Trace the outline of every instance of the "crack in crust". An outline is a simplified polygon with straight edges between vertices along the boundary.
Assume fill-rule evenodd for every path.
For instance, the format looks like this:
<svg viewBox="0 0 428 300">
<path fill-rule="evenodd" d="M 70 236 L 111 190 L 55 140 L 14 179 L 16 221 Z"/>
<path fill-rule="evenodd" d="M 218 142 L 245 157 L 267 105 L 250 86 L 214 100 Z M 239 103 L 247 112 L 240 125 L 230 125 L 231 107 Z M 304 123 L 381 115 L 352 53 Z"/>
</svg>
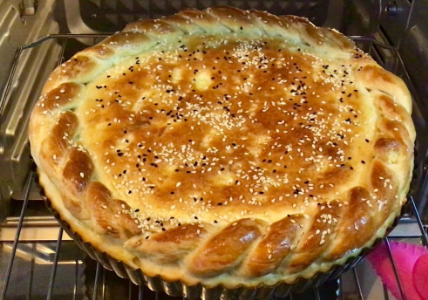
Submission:
<svg viewBox="0 0 428 300">
<path fill-rule="evenodd" d="M 42 96 L 31 116 L 29 132 L 33 156 L 41 171 L 46 173 L 60 192 L 61 199 L 50 199 L 59 212 L 61 206 L 55 201 L 61 201 L 68 212 L 88 230 L 94 229 L 103 240 L 123 243 L 126 250 L 136 259 L 153 258 L 160 263 L 183 269 L 175 278 L 194 283 L 227 274 L 231 277 L 257 278 L 252 285 L 264 283 L 263 276 L 274 273 L 276 282 L 289 277 L 291 281 L 311 267 L 313 271 L 321 263 L 333 264 L 339 259 L 353 254 L 373 240 L 390 216 L 397 212 L 405 200 L 411 173 L 413 154 L 412 150 L 415 133 L 411 117 L 411 99 L 405 84 L 394 75 L 384 70 L 368 57 L 361 57 L 361 51 L 355 48 L 355 44 L 335 30 L 316 27 L 305 18 L 290 16 L 278 17 L 262 11 L 243 11 L 235 8 L 223 7 L 202 11 L 190 9 L 158 20 L 143 20 L 130 24 L 123 30 L 97 45 L 78 53 L 69 61 L 61 65 L 54 71 L 43 89 Z M 224 35 L 278 36 L 298 44 L 315 53 L 328 53 L 332 48 L 353 55 L 353 68 L 357 80 L 363 83 L 367 93 L 374 99 L 377 120 L 375 139 L 368 146 L 373 156 L 366 164 L 369 171 L 366 182 L 359 182 L 360 186 L 352 186 L 344 199 L 324 201 L 311 215 L 294 214 L 268 224 L 262 220 L 245 217 L 233 223 L 209 224 L 186 224 L 168 227 L 148 238 L 141 233 L 141 223 L 132 217 L 131 209 L 126 202 L 114 199 L 108 187 L 96 179 L 97 167 L 84 145 L 76 144 L 74 140 L 78 133 L 79 121 L 73 110 L 78 104 L 86 84 L 113 65 L 114 61 L 150 50 L 160 40 L 175 35 L 196 35 L 205 33 Z M 333 174 L 324 174 L 326 190 L 331 179 L 348 176 L 350 169 L 337 169 Z M 151 124 L 147 117 L 142 124 Z M 90 243 L 92 237 L 84 235 Z M 131 259 L 128 264 L 135 266 Z"/>
</svg>

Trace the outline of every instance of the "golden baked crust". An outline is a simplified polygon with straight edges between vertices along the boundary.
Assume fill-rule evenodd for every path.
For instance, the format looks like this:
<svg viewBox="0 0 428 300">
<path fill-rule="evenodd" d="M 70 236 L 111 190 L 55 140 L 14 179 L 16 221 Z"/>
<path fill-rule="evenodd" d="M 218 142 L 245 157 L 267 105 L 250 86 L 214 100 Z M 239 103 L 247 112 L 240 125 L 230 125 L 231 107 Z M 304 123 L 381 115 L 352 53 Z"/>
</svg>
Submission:
<svg viewBox="0 0 428 300">
<path fill-rule="evenodd" d="M 86 242 L 150 276 L 159 275 L 168 280 L 181 280 L 187 284 L 238 286 L 272 285 L 279 281 L 292 282 L 299 276 L 307 277 L 341 263 L 383 235 L 405 201 L 412 173 L 415 132 L 411 117 L 411 98 L 405 84 L 396 76 L 382 69 L 375 61 L 355 47 L 354 43 L 334 30 L 316 27 L 305 18 L 290 16 L 279 17 L 260 11 L 246 11 L 223 7 L 204 10 L 187 10 L 163 19 L 138 21 L 97 45 L 78 53 L 52 73 L 32 114 L 29 127 L 32 155 L 39 168 L 40 182 L 56 210 Z"/>
</svg>

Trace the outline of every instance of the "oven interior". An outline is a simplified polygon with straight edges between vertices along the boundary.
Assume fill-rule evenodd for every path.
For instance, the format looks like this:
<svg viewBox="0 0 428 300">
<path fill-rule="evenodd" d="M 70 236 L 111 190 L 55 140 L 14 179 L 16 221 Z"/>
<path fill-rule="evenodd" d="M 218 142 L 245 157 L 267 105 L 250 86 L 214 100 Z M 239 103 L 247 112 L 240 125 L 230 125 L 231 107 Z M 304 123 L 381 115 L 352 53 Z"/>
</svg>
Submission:
<svg viewBox="0 0 428 300">
<path fill-rule="evenodd" d="M 413 96 L 413 117 L 417 132 L 417 140 L 415 146 L 415 170 L 408 203 L 405 207 L 404 217 L 385 241 L 389 249 L 389 242 L 397 240 L 428 246 L 427 233 L 428 211 L 427 200 L 428 186 L 426 182 L 428 137 L 427 127 L 428 81 L 428 25 L 428 2 L 417 0 L 399 0 L 395 1 L 373 0 L 368 1 L 348 0 L 164 0 L 95 0 L 57 1 L 51 0 L 27 1 L 5 0 L 0 3 L 0 53 L 4 65 L 0 69 L 0 280 L 0 299 L 145 299 L 178 299 L 153 291 L 146 287 L 136 287 L 128 280 L 120 278 L 86 256 L 60 227 L 47 210 L 40 194 L 40 190 L 35 180 L 35 168 L 30 157 L 28 140 L 26 132 L 29 114 L 40 93 L 43 84 L 55 66 L 70 58 L 74 53 L 98 42 L 110 34 L 121 29 L 128 23 L 141 18 L 154 18 L 170 14 L 189 7 L 202 8 L 213 6 L 230 5 L 241 8 L 266 10 L 277 15 L 293 14 L 307 17 L 318 26 L 333 27 L 354 39 L 360 48 L 371 54 L 383 67 L 399 76 L 406 82 Z M 337 281 L 326 283 L 318 288 L 288 295 L 287 299 L 394 299 L 376 276 L 370 265 L 363 260 L 358 265 L 342 275 Z"/>
</svg>

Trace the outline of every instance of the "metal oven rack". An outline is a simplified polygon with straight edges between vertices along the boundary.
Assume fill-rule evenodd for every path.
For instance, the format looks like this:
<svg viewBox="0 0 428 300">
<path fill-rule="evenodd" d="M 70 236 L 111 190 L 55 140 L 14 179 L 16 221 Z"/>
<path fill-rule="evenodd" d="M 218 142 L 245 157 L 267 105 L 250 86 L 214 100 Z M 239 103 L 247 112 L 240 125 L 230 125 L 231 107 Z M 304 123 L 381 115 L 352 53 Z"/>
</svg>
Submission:
<svg viewBox="0 0 428 300">
<path fill-rule="evenodd" d="M 74 244 L 53 219 L 48 216 L 40 217 L 28 216 L 27 212 L 35 201 L 31 201 L 38 192 L 35 171 L 31 169 L 22 188 L 19 212 L 15 217 L 10 217 L 0 224 L 0 233 L 11 228 L 15 228 L 14 237 L 0 243 L 0 253 L 8 253 L 7 259 L 0 260 L 0 296 L 0 300 L 11 299 L 94 299 L 148 299 L 186 299 L 169 297 L 164 294 L 150 291 L 147 287 L 136 287 L 128 280 L 120 279 L 114 274 L 105 270 L 100 264 L 92 261 Z M 290 294 L 286 299 L 312 299 L 319 300 L 342 299 L 392 299 L 385 286 L 380 285 L 382 291 L 373 296 L 372 289 L 367 289 L 367 273 L 369 269 L 361 270 L 362 263 L 343 274 L 338 280 L 300 294 Z M 397 282 L 400 288 L 402 299 L 406 299 L 391 251 L 390 241 L 403 240 L 428 247 L 427 227 L 422 224 L 417 207 L 417 193 L 412 191 L 404 215 L 396 228 L 385 240 Z M 6 85 L 0 99 L 0 112 L 4 111 L 5 100 L 12 91 L 15 80 L 14 75 L 23 54 L 26 50 L 39 47 L 45 43 L 57 43 L 62 47 L 57 60 L 58 65 L 66 58 L 68 42 L 77 39 L 88 39 L 94 44 L 107 35 L 103 34 L 56 34 L 47 36 L 33 43 L 17 49 Z M 396 48 L 378 42 L 370 37 L 357 36 L 352 38 L 375 58 L 380 51 L 388 50 L 395 58 L 395 63 L 387 67 L 391 71 L 399 73 L 408 84 L 411 82 L 409 76 Z M 25 237 L 25 229 L 39 223 L 44 228 L 36 238 Z M 57 240 L 47 240 L 43 234 L 46 227 L 57 232 Z M 414 185 L 422 181 L 427 167 L 419 165 L 419 173 Z M 28 271 L 21 271 L 21 260 L 28 261 L 30 265 Z M 42 274 L 37 270 L 43 267 Z M 43 280 L 44 284 L 39 283 Z"/>
</svg>

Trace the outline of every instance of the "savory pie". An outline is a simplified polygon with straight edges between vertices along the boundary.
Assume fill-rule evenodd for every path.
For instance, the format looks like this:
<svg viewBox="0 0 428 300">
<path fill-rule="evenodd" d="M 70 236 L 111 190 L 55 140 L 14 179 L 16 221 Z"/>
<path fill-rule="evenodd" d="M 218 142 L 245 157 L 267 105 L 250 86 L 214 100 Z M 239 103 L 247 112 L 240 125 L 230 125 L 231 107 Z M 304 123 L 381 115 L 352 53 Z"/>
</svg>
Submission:
<svg viewBox="0 0 428 300">
<path fill-rule="evenodd" d="M 188 10 L 160 19 L 139 21 L 100 43 L 76 54 L 52 73 L 32 114 L 29 127 L 32 154 L 39 170 L 40 182 L 53 206 L 76 233 L 97 249 L 149 276 L 159 275 L 166 280 L 179 280 L 189 285 L 200 283 L 206 286 L 221 284 L 227 287 L 269 285 L 279 282 L 291 283 L 299 277 L 309 278 L 319 271 L 326 271 L 369 246 L 386 231 L 405 203 L 412 172 L 415 132 L 411 117 L 411 97 L 403 81 L 382 68 L 350 40 L 334 30 L 316 27 L 305 18 L 290 16 L 275 16 L 265 12 L 223 7 L 204 10 Z"/>
</svg>

